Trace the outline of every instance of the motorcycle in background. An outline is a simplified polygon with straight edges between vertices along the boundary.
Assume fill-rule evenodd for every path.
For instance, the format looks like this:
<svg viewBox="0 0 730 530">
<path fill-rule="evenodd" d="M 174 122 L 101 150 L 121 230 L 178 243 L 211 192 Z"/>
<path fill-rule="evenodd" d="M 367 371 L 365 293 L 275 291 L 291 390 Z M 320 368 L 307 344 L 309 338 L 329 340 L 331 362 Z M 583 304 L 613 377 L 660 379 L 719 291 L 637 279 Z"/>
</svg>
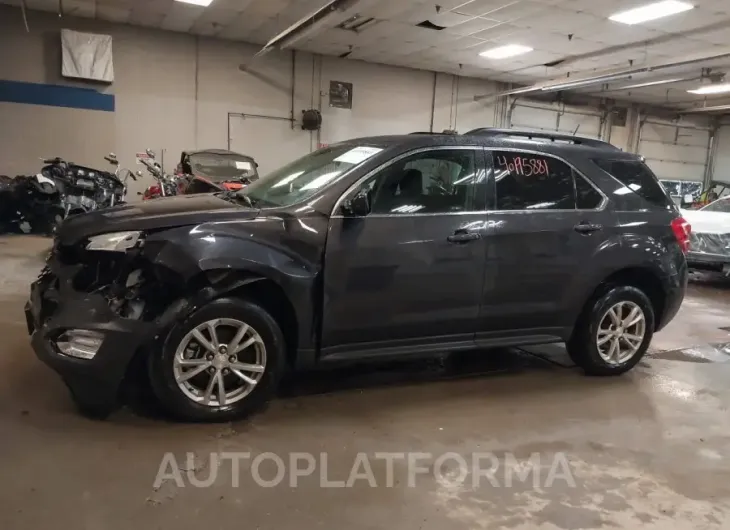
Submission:
<svg viewBox="0 0 730 530">
<path fill-rule="evenodd" d="M 31 176 L 21 176 L 0 182 L 0 223 L 6 231 L 32 232 L 50 234 L 54 231 L 67 216 L 83 213 L 124 203 L 126 199 L 127 178 L 137 179 L 131 171 L 120 168 L 116 156 L 112 153 L 104 158 L 116 168 L 114 172 L 101 171 L 67 162 L 59 157 L 43 160 L 44 166 L 39 174 Z"/>
<path fill-rule="evenodd" d="M 142 196 L 143 200 L 147 200 L 176 195 L 180 194 L 184 191 L 183 180 L 176 175 L 169 175 L 165 173 L 161 165 L 156 161 L 155 154 L 152 150 L 148 149 L 145 151 L 146 157 L 138 157 L 137 160 L 146 167 L 147 170 L 155 180 L 156 184 L 149 185 L 143 193 L 138 193 Z"/>
</svg>

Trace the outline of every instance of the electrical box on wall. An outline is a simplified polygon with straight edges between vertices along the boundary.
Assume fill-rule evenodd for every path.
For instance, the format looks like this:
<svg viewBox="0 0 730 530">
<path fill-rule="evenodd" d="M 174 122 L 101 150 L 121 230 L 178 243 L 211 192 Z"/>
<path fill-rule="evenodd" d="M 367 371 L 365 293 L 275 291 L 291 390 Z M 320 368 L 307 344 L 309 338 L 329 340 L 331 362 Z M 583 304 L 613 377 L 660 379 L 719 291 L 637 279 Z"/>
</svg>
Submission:
<svg viewBox="0 0 730 530">
<path fill-rule="evenodd" d="M 330 81 L 329 96 L 329 107 L 347 109 L 352 109 L 353 85 L 352 83 L 337 81 Z"/>
<path fill-rule="evenodd" d="M 615 108 L 612 110 L 613 118 L 612 125 L 618 127 L 625 127 L 627 122 L 628 109 L 624 108 Z"/>
<path fill-rule="evenodd" d="M 64 29 L 61 32 L 62 62 L 62 75 L 66 77 L 111 83 L 114 81 L 114 75 L 112 53 L 112 36 L 86 33 Z"/>
<path fill-rule="evenodd" d="M 322 119 L 321 113 L 318 110 L 314 109 L 302 110 L 302 129 L 312 131 L 321 129 Z"/>
</svg>

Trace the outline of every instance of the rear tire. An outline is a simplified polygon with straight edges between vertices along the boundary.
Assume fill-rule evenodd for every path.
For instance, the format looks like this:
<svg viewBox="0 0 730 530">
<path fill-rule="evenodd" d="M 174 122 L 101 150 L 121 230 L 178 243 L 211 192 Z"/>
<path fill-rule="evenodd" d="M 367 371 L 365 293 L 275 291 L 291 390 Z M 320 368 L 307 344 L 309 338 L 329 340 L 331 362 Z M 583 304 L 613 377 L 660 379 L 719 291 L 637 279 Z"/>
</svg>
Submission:
<svg viewBox="0 0 730 530">
<path fill-rule="evenodd" d="M 224 298 L 210 302 L 173 327 L 164 343 L 161 354 L 151 354 L 148 359 L 148 368 L 152 389 L 164 408 L 176 418 L 187 421 L 216 422 L 243 418 L 261 409 L 276 390 L 285 362 L 285 340 L 279 325 L 267 311 L 253 302 L 232 298 Z M 250 346 L 240 352 L 235 366 L 227 364 L 229 359 L 236 356 L 236 351 L 228 351 L 227 347 L 233 347 L 239 330 L 246 333 L 237 345 L 253 340 Z M 242 364 L 246 367 L 257 366 L 258 372 L 245 372 L 235 367 Z M 203 338 L 208 347 L 194 337 L 198 328 L 203 329 Z M 218 338 L 212 340 L 208 325 L 213 321 Z M 201 368 L 206 365 L 203 371 L 186 380 L 185 375 Z M 224 396 L 220 396 L 221 382 Z M 255 384 L 246 383 L 255 379 Z"/>
<path fill-rule="evenodd" d="M 655 325 L 655 317 L 652 303 L 644 292 L 634 286 L 615 286 L 602 295 L 590 301 L 578 321 L 570 339 L 566 344 L 568 353 L 575 364 L 582 368 L 586 374 L 601 376 L 622 374 L 634 367 L 644 355 L 652 339 Z"/>
</svg>

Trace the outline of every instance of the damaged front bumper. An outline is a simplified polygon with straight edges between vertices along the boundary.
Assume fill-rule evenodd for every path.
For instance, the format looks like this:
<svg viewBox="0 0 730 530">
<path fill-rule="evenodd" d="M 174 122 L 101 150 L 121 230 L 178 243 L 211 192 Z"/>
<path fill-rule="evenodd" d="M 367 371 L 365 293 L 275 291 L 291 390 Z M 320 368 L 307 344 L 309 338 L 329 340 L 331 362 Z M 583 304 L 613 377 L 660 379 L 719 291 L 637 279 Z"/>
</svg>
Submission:
<svg viewBox="0 0 730 530">
<path fill-rule="evenodd" d="M 691 232 L 690 249 L 687 255 L 687 261 L 690 268 L 711 271 L 722 272 L 726 274 L 730 274 L 730 234 L 721 234 L 697 232 Z"/>
<path fill-rule="evenodd" d="M 24 309 L 32 346 L 38 358 L 59 373 L 69 388 L 74 398 L 81 408 L 100 414 L 111 412 L 117 404 L 119 391 L 131 360 L 139 348 L 153 340 L 158 328 L 155 323 L 136 318 L 123 317 L 110 303 L 108 295 L 101 290 L 94 292 L 85 292 L 74 287 L 74 279 L 81 269 L 82 265 L 63 265 L 52 255 L 36 281 L 31 284 L 30 297 Z M 67 332 L 73 331 L 90 332 L 102 340 L 91 357 L 81 358 L 63 353 L 59 345 L 60 340 Z"/>
</svg>

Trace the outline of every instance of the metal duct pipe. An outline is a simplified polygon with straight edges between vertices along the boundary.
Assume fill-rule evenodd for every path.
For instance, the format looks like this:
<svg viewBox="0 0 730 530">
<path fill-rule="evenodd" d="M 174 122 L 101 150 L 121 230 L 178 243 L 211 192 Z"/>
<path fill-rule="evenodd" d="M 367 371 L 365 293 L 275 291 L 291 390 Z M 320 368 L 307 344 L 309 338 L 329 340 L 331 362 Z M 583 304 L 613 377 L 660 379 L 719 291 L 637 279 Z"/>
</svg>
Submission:
<svg viewBox="0 0 730 530">
<path fill-rule="evenodd" d="M 696 56 L 661 64 L 648 65 L 626 69 L 621 71 L 607 73 L 602 75 L 572 80 L 563 79 L 558 81 L 554 80 L 518 89 L 520 94 L 525 94 L 534 92 L 547 91 L 564 90 L 602 83 L 620 78 L 625 78 L 633 75 L 657 71 L 700 63 L 730 57 L 730 49 L 723 49 L 725 50 L 710 55 Z M 475 96 L 473 100 L 478 101 L 486 99 L 494 99 L 505 96 L 514 94 L 514 90 L 499 93 Z"/>
<path fill-rule="evenodd" d="M 639 49 L 645 48 L 674 41 L 679 38 L 686 38 L 707 33 L 711 31 L 728 28 L 730 25 L 730 18 L 726 18 L 707 25 L 694 28 L 690 30 L 679 33 L 668 33 L 651 39 L 640 41 L 635 41 L 608 47 L 596 51 L 568 56 L 561 60 L 560 66 L 563 67 L 578 61 L 600 57 L 638 48 Z"/>
<path fill-rule="evenodd" d="M 730 111 L 730 105 L 720 105 L 718 106 L 706 107 L 702 107 L 690 109 L 680 110 L 678 114 L 702 113 L 707 112 L 716 112 L 725 110 Z"/>
<path fill-rule="evenodd" d="M 254 56 L 257 57 L 263 55 L 273 49 L 276 48 L 282 49 L 292 45 L 306 36 L 310 35 L 322 26 L 324 22 L 337 12 L 343 12 L 349 9 L 360 0 L 330 0 L 325 5 L 302 18 L 294 24 L 277 35 L 266 43 L 266 45 Z"/>
<path fill-rule="evenodd" d="M 716 126 L 711 129 L 708 141 L 708 145 L 705 166 L 705 172 L 703 178 L 704 187 L 708 187 L 710 185 L 712 178 L 714 161 L 716 153 L 716 149 L 717 145 L 716 138 L 718 128 Z"/>
</svg>

